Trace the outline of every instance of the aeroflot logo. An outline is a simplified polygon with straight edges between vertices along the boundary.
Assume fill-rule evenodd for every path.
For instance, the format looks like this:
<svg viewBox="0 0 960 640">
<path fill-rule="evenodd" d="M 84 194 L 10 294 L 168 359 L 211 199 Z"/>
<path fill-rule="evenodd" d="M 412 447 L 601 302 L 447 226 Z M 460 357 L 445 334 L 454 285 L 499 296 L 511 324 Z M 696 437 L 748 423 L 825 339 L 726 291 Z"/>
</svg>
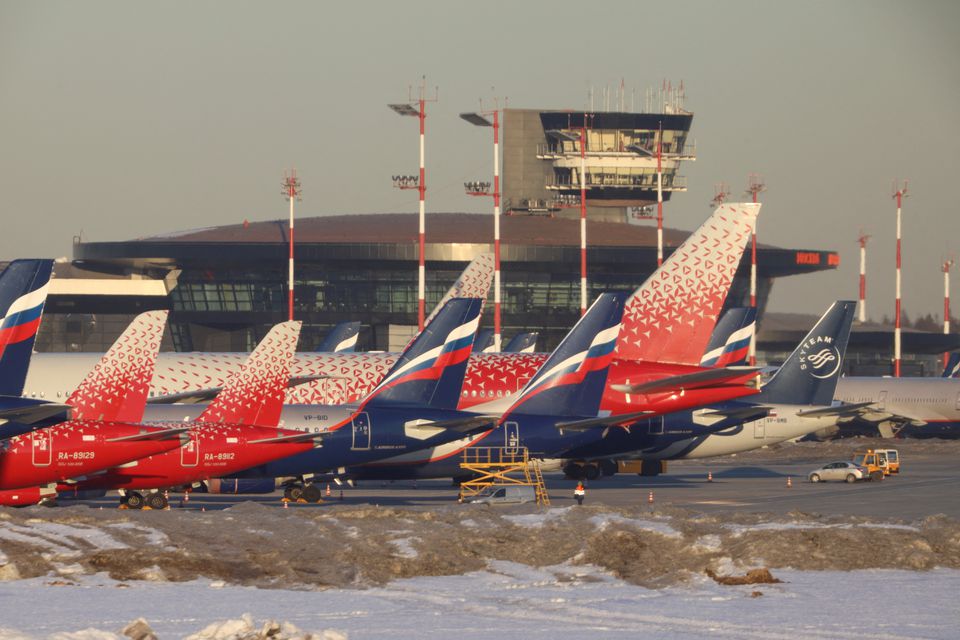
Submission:
<svg viewBox="0 0 960 640">
<path fill-rule="evenodd" d="M 836 374 L 841 364 L 841 359 L 839 351 L 835 345 L 833 337 L 827 336 L 818 336 L 805 341 L 801 346 L 799 356 L 801 370 L 809 372 L 814 378 L 823 379 L 829 378 Z"/>
</svg>

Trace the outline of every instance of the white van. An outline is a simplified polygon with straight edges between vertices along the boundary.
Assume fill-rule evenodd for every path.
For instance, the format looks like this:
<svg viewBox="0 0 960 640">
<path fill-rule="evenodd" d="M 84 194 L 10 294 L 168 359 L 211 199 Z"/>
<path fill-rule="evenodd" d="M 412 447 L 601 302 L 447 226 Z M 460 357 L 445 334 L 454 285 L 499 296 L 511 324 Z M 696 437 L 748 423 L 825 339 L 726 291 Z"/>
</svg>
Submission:
<svg viewBox="0 0 960 640">
<path fill-rule="evenodd" d="M 467 499 L 467 502 L 474 504 L 522 504 L 530 502 L 536 502 L 536 495 L 534 486 L 522 485 L 491 485 L 476 495 Z"/>
</svg>

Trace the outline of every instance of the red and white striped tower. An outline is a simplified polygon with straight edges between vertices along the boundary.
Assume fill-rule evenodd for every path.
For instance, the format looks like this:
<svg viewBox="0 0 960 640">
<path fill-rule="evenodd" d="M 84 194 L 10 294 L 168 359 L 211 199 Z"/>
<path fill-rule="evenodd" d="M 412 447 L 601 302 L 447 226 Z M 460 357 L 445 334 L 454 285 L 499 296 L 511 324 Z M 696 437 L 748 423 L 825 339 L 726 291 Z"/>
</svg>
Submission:
<svg viewBox="0 0 960 640">
<path fill-rule="evenodd" d="M 866 295 L 866 248 L 867 242 L 870 236 L 865 234 L 861 231 L 858 241 L 860 246 L 860 262 L 859 285 L 859 294 L 858 317 L 860 323 L 866 322 L 866 309 L 865 305 Z"/>
<path fill-rule="evenodd" d="M 901 367 L 901 221 L 902 199 L 907 195 L 907 180 L 901 188 L 896 180 L 894 186 L 894 192 L 892 197 L 896 199 L 897 206 L 896 219 L 896 268 L 895 291 L 895 320 L 894 343 L 894 377 L 900 377 Z"/>
<path fill-rule="evenodd" d="M 658 246 L 657 259 L 658 267 L 662 266 L 663 258 L 663 205 L 662 182 L 662 141 L 663 131 L 661 122 L 659 128 L 657 143 L 657 238 Z"/>
<path fill-rule="evenodd" d="M 459 114 L 464 120 L 478 126 L 492 126 L 493 130 L 494 150 L 494 163 L 493 194 L 488 191 L 489 183 L 474 182 L 465 184 L 467 195 L 482 196 L 493 195 L 494 204 L 494 253 L 495 261 L 494 284 L 494 351 L 501 352 L 501 288 L 500 265 L 500 217 L 501 213 L 500 198 L 499 149 L 499 108 L 492 111 L 485 111 Z M 492 115 L 492 121 L 485 116 Z"/>
<path fill-rule="evenodd" d="M 586 159 L 587 133 L 587 114 L 584 112 L 584 122 L 581 128 L 580 137 L 581 164 L 580 169 L 580 237 L 581 245 L 580 249 L 581 257 L 581 281 L 580 285 L 581 293 L 581 315 L 586 314 L 587 304 L 587 268 L 586 245 Z"/>
<path fill-rule="evenodd" d="M 952 259 L 948 259 L 943 261 L 942 268 L 944 276 L 944 305 L 943 328 L 943 334 L 950 334 L 950 291 L 949 272 L 956 262 Z M 944 367 L 946 366 L 949 356 L 946 352 L 943 356 Z"/>
<path fill-rule="evenodd" d="M 757 242 L 757 224 L 755 220 L 753 231 L 751 238 L 751 260 L 750 283 L 750 304 L 756 311 L 757 305 L 756 299 L 757 285 L 757 256 L 756 252 Z M 759 174 L 753 173 L 748 176 L 748 188 L 747 192 L 751 194 L 753 203 L 758 203 L 758 194 L 766 190 L 764 179 Z M 751 337 L 749 348 L 749 362 L 750 366 L 755 366 L 756 362 L 756 350 L 755 333 Z"/>
<path fill-rule="evenodd" d="M 401 115 L 419 117 L 419 176 L 415 186 L 403 186 L 399 188 L 417 188 L 419 193 L 419 255 L 418 278 L 418 327 L 421 332 L 424 328 L 425 314 L 425 195 L 426 191 L 425 176 L 425 102 L 437 102 L 437 97 L 427 100 L 426 95 L 425 77 L 423 77 L 419 89 L 419 98 L 406 103 L 387 105 Z"/>
<path fill-rule="evenodd" d="M 289 202 L 289 230 L 288 234 L 289 244 L 288 299 L 288 320 L 294 320 L 294 202 L 301 199 L 301 184 L 294 168 L 284 174 L 283 189 L 283 194 Z"/>
</svg>

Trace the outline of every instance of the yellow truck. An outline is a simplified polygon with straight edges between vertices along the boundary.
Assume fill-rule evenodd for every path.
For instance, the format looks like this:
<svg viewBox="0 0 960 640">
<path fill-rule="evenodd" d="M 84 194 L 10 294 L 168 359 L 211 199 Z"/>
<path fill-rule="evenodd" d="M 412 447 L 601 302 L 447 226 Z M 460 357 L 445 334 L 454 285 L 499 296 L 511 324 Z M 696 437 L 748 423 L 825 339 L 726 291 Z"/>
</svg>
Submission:
<svg viewBox="0 0 960 640">
<path fill-rule="evenodd" d="M 855 451 L 852 456 L 852 460 L 855 464 L 867 468 L 870 480 L 881 480 L 886 476 L 892 473 L 899 473 L 900 463 L 898 451 L 893 449 L 876 450 L 870 449 L 860 451 Z"/>
</svg>

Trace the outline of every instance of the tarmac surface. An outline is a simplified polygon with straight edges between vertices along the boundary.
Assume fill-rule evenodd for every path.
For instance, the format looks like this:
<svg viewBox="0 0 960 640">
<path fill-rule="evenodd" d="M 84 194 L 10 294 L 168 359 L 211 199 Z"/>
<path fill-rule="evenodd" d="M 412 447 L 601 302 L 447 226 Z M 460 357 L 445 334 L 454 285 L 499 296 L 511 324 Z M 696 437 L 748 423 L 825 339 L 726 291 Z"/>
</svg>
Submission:
<svg viewBox="0 0 960 640">
<path fill-rule="evenodd" d="M 783 514 L 796 511 L 826 515 L 849 515 L 910 520 L 941 514 L 960 521 L 960 443 L 947 441 L 895 442 L 903 458 L 903 472 L 878 482 L 823 482 L 815 485 L 807 481 L 807 474 L 824 463 L 847 459 L 858 443 L 806 443 L 715 459 L 670 462 L 667 473 L 654 478 L 622 473 L 587 483 L 586 505 L 631 508 L 645 505 L 651 511 L 671 506 L 709 514 L 745 512 Z M 449 480 L 394 481 L 396 482 L 365 481 L 355 487 L 330 485 L 330 497 L 319 505 L 289 505 L 292 509 L 318 509 L 331 504 L 383 506 L 422 509 L 455 504 L 458 491 Z M 280 491 L 270 495 L 215 495 L 194 493 L 184 506 L 180 495 L 170 495 L 171 507 L 216 510 L 247 501 L 283 507 Z M 545 473 L 545 479 L 553 507 L 574 505 L 573 490 L 576 483 L 557 473 Z M 86 502 L 91 506 L 113 507 L 118 503 L 114 496 Z"/>
</svg>

